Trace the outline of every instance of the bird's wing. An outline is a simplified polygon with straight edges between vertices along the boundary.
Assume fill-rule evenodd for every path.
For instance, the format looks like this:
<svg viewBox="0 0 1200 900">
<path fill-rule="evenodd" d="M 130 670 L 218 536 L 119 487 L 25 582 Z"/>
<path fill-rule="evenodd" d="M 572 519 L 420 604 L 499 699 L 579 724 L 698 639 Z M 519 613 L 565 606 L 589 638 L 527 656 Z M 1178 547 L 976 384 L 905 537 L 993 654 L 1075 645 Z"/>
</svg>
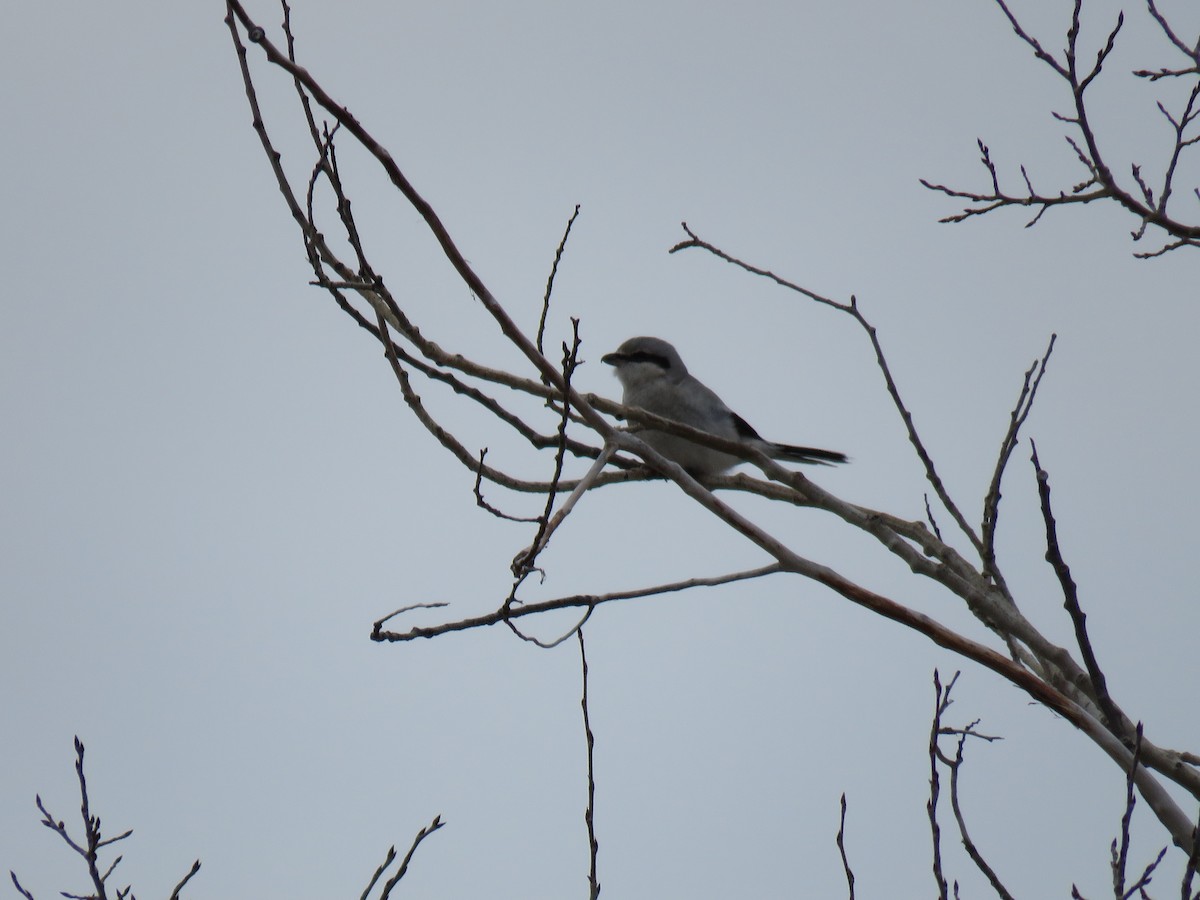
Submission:
<svg viewBox="0 0 1200 900">
<path fill-rule="evenodd" d="M 739 415 L 731 412 L 734 428 L 739 438 L 745 440 L 763 440 L 756 430 Z"/>
</svg>

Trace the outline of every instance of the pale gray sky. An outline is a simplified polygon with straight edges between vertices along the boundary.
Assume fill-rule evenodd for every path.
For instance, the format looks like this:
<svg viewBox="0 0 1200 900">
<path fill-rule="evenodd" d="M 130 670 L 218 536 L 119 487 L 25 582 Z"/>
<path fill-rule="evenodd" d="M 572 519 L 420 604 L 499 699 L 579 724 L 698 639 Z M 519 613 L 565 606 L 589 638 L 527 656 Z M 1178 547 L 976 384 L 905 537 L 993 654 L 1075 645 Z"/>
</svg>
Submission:
<svg viewBox="0 0 1200 900">
<path fill-rule="evenodd" d="M 566 897 L 586 894 L 584 751 L 575 645 L 541 652 L 499 628 L 396 647 L 369 642 L 371 621 L 407 602 L 451 600 L 456 617 L 497 607 L 528 532 L 477 510 L 469 478 L 410 417 L 378 348 L 316 289 L 252 129 L 220 3 L 124 3 L 11 5 L 0 63 L 6 162 L 0 225 L 7 281 L 0 334 L 0 416 L 5 424 L 0 510 L 0 861 L 40 897 L 83 888 L 82 868 L 37 820 L 35 793 L 68 822 L 77 814 L 71 735 L 86 741 L 93 803 L 111 833 L 134 827 L 119 873 L 143 896 L 165 895 L 197 856 L 204 862 L 191 897 L 357 896 L 385 852 L 441 813 L 449 825 L 424 843 L 405 882 L 412 897 Z M 672 339 L 692 369 L 769 438 L 845 450 L 854 464 L 813 476 L 844 498 L 918 519 L 925 487 L 862 335 L 847 321 L 696 252 L 668 257 L 682 219 L 723 248 L 833 297 L 856 295 L 879 330 L 916 421 L 959 503 L 977 513 L 1022 373 L 1056 331 L 1060 340 L 1028 428 L 1051 475 L 1061 537 L 1116 697 L 1159 744 L 1195 750 L 1198 610 L 1191 563 L 1196 535 L 1195 253 L 1135 261 L 1128 217 L 1107 207 L 1052 212 L 1032 231 L 1016 213 L 954 227 L 936 224 L 954 206 L 920 187 L 918 177 L 983 187 L 974 139 L 983 137 L 1014 186 L 1023 161 L 1040 187 L 1079 179 L 1050 111 L 1068 99 L 987 0 L 810 4 L 318 3 L 294 0 L 301 61 L 385 143 L 512 315 L 533 327 L 554 248 L 574 203 L 583 207 L 558 278 L 552 338 L 564 338 L 569 314 L 583 318 L 583 389 L 619 395 L 599 356 L 637 332 Z M 964 669 L 951 716 L 1007 738 L 971 751 L 962 789 L 975 839 L 1019 896 L 1102 895 L 1124 782 L 1095 746 L 998 679 L 804 581 L 781 579 L 604 608 L 588 624 L 602 890 L 611 898 L 844 896 L 835 836 L 840 793 L 849 795 L 848 847 L 862 897 L 931 895 L 925 802 L 932 669 Z M 669 485 L 642 483 L 590 495 L 544 559 L 548 581 L 529 597 L 618 589 L 763 563 Z M 383 180 L 348 149 L 342 160 L 372 256 L 430 336 L 462 352 L 490 354 L 496 331 Z M 815 512 L 775 510 L 741 497 L 735 503 L 816 559 L 980 637 L 959 606 Z M 1120 164 L 1161 161 L 1168 136 L 1147 88 L 1122 73 L 1174 62 L 1134 6 L 1097 116 Z M 1064 643 L 1071 631 L 1043 549 L 1026 444 L 1008 471 L 1000 559 L 1028 617 Z M 311 167 L 286 82 L 258 65 L 266 104 L 293 173 Z M 1015 5 L 1052 48 L 1063 45 L 1068 2 Z M 490 436 L 438 389 L 426 395 L 479 446 Z M 985 889 L 948 836 L 949 872 L 978 897 Z M 1088 2 L 1085 41 L 1101 40 L 1116 6 Z M 1141 830 L 1133 859 L 1144 864 L 1166 839 L 1155 827 Z M 274 27 L 279 7 L 254 0 L 251 13 Z M 1176 856 L 1155 886 L 1179 884 Z"/>
</svg>

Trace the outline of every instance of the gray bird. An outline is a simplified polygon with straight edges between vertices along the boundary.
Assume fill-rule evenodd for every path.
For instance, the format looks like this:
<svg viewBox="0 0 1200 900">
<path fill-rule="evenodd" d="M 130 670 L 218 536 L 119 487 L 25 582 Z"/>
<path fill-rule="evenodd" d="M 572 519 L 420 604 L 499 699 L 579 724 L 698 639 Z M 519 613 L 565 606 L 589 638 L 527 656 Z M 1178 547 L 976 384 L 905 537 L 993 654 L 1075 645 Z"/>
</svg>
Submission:
<svg viewBox="0 0 1200 900">
<path fill-rule="evenodd" d="M 845 454 L 820 449 L 773 443 L 765 440 L 743 419 L 735 413 L 711 390 L 690 374 L 675 348 L 663 339 L 642 336 L 628 339 L 616 351 L 602 356 L 602 362 L 612 366 L 623 387 L 623 403 L 730 440 L 735 440 L 757 448 L 776 459 L 809 464 L 828 465 L 848 462 Z M 680 465 L 693 476 L 701 478 L 724 472 L 743 461 L 737 457 L 661 431 L 647 430 L 638 432 L 638 436 L 664 456 Z"/>
</svg>

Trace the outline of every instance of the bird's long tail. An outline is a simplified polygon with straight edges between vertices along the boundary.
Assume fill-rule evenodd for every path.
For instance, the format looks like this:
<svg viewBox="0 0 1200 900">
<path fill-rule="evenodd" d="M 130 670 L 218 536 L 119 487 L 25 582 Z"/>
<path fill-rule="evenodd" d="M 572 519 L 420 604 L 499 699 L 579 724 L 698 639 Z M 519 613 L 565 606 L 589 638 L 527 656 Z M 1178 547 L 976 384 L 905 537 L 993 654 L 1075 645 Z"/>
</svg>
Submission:
<svg viewBox="0 0 1200 900">
<path fill-rule="evenodd" d="M 831 465 L 847 463 L 849 458 L 843 453 L 815 448 L 797 446 L 782 444 L 772 444 L 773 453 L 777 458 L 798 463 L 818 465 Z"/>
</svg>

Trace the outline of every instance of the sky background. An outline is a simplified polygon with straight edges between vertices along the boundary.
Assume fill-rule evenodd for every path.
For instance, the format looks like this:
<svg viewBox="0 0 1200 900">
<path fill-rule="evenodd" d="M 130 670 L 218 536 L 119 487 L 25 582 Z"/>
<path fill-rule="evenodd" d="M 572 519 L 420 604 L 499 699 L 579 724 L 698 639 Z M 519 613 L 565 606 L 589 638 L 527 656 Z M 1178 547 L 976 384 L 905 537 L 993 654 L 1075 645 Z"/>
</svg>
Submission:
<svg viewBox="0 0 1200 900">
<path fill-rule="evenodd" d="M 59 818 L 78 818 L 71 736 L 85 740 L 92 802 L 110 834 L 133 827 L 116 880 L 163 897 L 199 856 L 190 897 L 357 897 L 385 853 L 441 813 L 448 825 L 424 843 L 403 885 L 409 897 L 585 897 L 585 760 L 575 643 L 544 652 L 497 628 L 397 646 L 369 642 L 372 621 L 409 602 L 452 602 L 411 622 L 494 610 L 509 589 L 508 563 L 531 533 L 476 509 L 471 478 L 413 419 L 377 346 L 317 290 L 253 130 L 220 2 L 9 5 L 0 68 L 4 147 L 0 250 L 7 273 L 0 333 L 0 862 L 39 897 L 86 889 L 83 867 L 37 819 L 36 792 Z M 1061 536 L 1114 697 L 1159 745 L 1197 751 L 1196 442 L 1196 254 L 1136 261 L 1129 217 L 1105 205 L 1051 212 L 1031 231 L 1019 211 L 953 227 L 936 222 L 957 208 L 917 179 L 985 188 L 974 140 L 984 138 L 1012 188 L 1022 161 L 1043 190 L 1082 180 L 1050 109 L 1066 110 L 1067 93 L 986 0 L 891 3 L 406 3 L 294 1 L 300 61 L 387 146 L 514 318 L 534 329 L 554 249 L 575 203 L 583 205 L 557 280 L 550 334 L 555 345 L 582 319 L 581 390 L 620 395 L 600 356 L 634 333 L 671 339 L 693 371 L 768 438 L 846 451 L 854 464 L 812 476 L 844 499 L 920 519 L 926 485 L 863 336 L 851 321 L 695 251 L 668 256 L 683 221 L 726 250 L 837 299 L 858 296 L 949 489 L 975 522 L 1022 373 L 1060 335 L 1028 429 L 1051 476 Z M 975 841 L 1017 896 L 1098 896 L 1111 889 L 1107 855 L 1123 806 L 1124 778 L 1090 741 L 994 676 L 804 580 L 783 578 L 603 607 L 587 625 L 602 895 L 615 898 L 845 896 L 835 838 L 840 794 L 848 794 L 847 848 L 863 898 L 932 894 L 926 809 L 932 672 L 963 670 L 949 718 L 1006 738 L 969 748 L 962 795 Z M 623 485 L 588 495 L 541 561 L 548 577 L 525 598 L 615 590 L 759 566 L 765 559 L 668 484 Z M 374 262 L 430 338 L 496 365 L 515 359 L 394 190 L 347 144 L 342 167 Z M 984 634 L 955 599 L 917 580 L 874 543 L 819 514 L 735 496 L 730 502 L 803 553 L 980 639 Z M 1097 96 L 1096 122 L 1116 170 L 1158 172 L 1171 139 L 1151 88 L 1124 73 L 1178 62 L 1136 5 Z M 1071 631 L 1044 549 L 1026 443 L 1007 472 L 999 560 L 1027 616 L 1064 644 Z M 468 445 L 533 478 L 549 473 L 444 391 L 420 390 Z M 266 112 L 293 175 L 312 168 L 289 85 L 251 50 Z M 1062 47 L 1071 4 L 1026 0 L 1013 7 L 1049 47 Z M 1116 18 L 1114 4 L 1086 3 L 1083 42 L 1093 49 Z M 987 890 L 947 833 L 947 872 L 975 897 Z M 1141 811 L 1132 860 L 1140 869 L 1167 839 Z M 1200 34 L 1195 8 L 1163 2 L 1184 35 Z M 1157 894 L 1177 895 L 1181 855 L 1165 861 Z M 250 13 L 275 28 L 278 6 L 250 0 Z M 1186 166 L 1177 211 L 1195 221 Z M 497 492 L 489 498 L 517 513 L 537 506 Z M 552 637 L 570 624 L 550 619 L 533 630 Z"/>
</svg>

